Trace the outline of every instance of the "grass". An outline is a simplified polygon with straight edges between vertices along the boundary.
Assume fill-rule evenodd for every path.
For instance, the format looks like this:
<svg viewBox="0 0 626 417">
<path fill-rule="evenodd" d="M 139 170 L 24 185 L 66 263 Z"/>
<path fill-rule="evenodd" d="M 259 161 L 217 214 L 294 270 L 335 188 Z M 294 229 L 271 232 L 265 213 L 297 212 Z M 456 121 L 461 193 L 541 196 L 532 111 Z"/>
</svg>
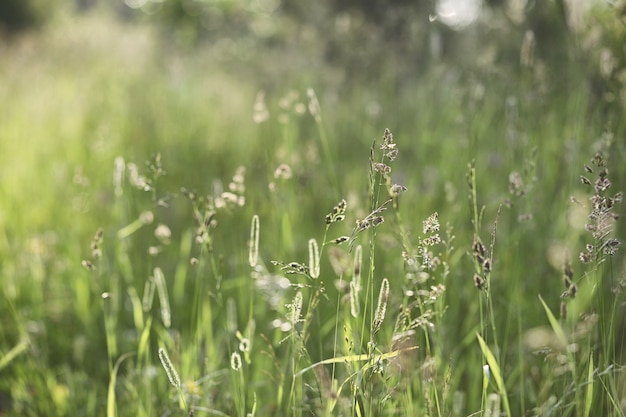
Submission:
<svg viewBox="0 0 626 417">
<path fill-rule="evenodd" d="M 589 97 L 580 88 L 545 96 L 539 105 L 532 96 L 541 80 L 494 83 L 481 98 L 441 73 L 428 74 L 428 83 L 410 83 L 399 92 L 387 85 L 331 90 L 296 79 L 259 95 L 259 80 L 241 81 L 225 72 L 205 73 L 211 50 L 162 56 L 146 28 L 125 26 L 93 16 L 65 28 L 86 40 L 78 46 L 54 26 L 5 49 L 10 59 L 0 64 L 2 102 L 13 104 L 0 115 L 0 270 L 3 282 L 0 306 L 0 414 L 13 415 L 197 415 L 308 415 L 555 416 L 624 415 L 623 339 L 624 266 L 620 248 L 612 255 L 613 238 L 623 239 L 618 191 L 624 188 L 624 128 L 613 115 L 588 112 Z"/>
</svg>

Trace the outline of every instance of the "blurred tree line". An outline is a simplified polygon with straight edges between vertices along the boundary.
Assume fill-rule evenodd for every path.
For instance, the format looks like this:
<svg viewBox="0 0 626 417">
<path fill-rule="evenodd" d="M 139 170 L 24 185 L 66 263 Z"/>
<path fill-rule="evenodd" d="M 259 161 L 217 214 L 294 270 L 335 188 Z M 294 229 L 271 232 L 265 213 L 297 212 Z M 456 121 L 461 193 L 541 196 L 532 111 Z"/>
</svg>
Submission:
<svg viewBox="0 0 626 417">
<path fill-rule="evenodd" d="M 152 24 L 160 30 L 165 40 L 172 41 L 178 48 L 210 44 L 223 61 L 255 62 L 254 71 L 262 77 L 282 79 L 283 74 L 304 69 L 324 71 L 337 84 L 394 78 L 390 82 L 397 84 L 408 78 L 415 78 L 435 68 L 456 68 L 458 76 L 470 84 L 477 78 L 491 82 L 508 82 L 511 73 L 528 73 L 544 89 L 568 88 L 570 70 L 585 77 L 590 91 L 602 106 L 624 105 L 626 99 L 626 0 L 541 0 L 340 0 L 321 0 L 313 2 L 293 0 L 1 0 L 0 5 L 0 35 L 8 37 L 25 30 L 33 30 L 46 24 L 59 9 L 76 13 L 107 10 L 125 21 Z M 474 21 L 461 27 L 447 22 L 445 6 L 465 3 L 477 4 L 481 12 Z"/>
</svg>

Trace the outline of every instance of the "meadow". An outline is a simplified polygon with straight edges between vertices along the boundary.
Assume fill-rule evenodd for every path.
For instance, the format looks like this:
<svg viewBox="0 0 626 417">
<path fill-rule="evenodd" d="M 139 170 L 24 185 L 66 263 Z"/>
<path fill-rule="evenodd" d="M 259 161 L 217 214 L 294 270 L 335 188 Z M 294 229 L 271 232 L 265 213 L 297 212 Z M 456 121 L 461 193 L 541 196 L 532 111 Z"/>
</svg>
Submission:
<svg viewBox="0 0 626 417">
<path fill-rule="evenodd" d="M 224 65 L 216 48 L 176 49 L 160 43 L 150 27 L 90 15 L 66 20 L 1 46 L 0 180 L 0 415 L 12 416 L 418 416 L 623 416 L 626 409 L 624 358 L 626 269 L 620 243 L 624 236 L 622 199 L 626 176 L 626 130 L 620 105 L 599 103 L 576 65 L 562 69 L 559 88 L 553 88 L 537 67 L 505 72 L 471 72 L 436 64 L 414 80 L 395 78 L 393 65 L 378 77 L 379 82 L 364 85 L 323 73 L 279 69 L 277 79 L 254 77 L 254 70 Z"/>
</svg>

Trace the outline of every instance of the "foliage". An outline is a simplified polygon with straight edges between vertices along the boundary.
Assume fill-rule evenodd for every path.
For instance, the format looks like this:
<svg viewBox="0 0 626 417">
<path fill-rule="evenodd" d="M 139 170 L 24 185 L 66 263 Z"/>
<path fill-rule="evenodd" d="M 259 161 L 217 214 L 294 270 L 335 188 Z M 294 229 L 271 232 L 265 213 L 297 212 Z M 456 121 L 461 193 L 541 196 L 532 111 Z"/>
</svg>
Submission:
<svg viewBox="0 0 626 417">
<path fill-rule="evenodd" d="M 489 54 L 468 68 L 438 62 L 415 78 L 398 75 L 390 61 L 376 83 L 341 82 L 314 67 L 295 75 L 287 64 L 274 79 L 240 76 L 254 71 L 224 62 L 215 44 L 183 52 L 160 45 L 147 26 L 123 24 L 107 16 L 87 15 L 5 47 L 9 58 L 0 65 L 0 99 L 11 104 L 0 116 L 0 277 L 0 413 L 10 415 L 190 415 L 453 415 L 623 415 L 624 260 L 621 245 L 625 229 L 619 216 L 624 182 L 625 131 L 617 98 L 598 111 L 593 93 L 584 88 L 554 89 L 540 59 L 504 65 Z M 569 86 L 586 85 L 588 73 L 569 67 L 561 72 Z M 269 75 L 274 56 L 249 55 Z M 305 52 L 292 60 L 310 61 Z"/>
</svg>

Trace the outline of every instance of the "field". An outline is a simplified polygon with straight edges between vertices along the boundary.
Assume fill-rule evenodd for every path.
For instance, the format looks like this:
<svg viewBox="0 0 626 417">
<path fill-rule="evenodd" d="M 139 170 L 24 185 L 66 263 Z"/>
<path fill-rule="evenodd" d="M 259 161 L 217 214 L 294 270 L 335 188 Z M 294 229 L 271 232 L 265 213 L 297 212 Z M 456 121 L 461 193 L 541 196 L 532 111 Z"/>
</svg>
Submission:
<svg viewBox="0 0 626 417">
<path fill-rule="evenodd" d="M 598 96 L 579 66 L 563 67 L 558 89 L 537 66 L 479 72 L 435 64 L 414 79 L 396 77 L 392 65 L 372 83 L 350 82 L 351 74 L 340 74 L 302 61 L 277 63 L 276 78 L 269 78 L 274 55 L 255 65 L 235 66 L 221 58 L 218 46 L 174 49 L 147 25 L 122 23 L 106 15 L 86 14 L 79 19 L 63 14 L 60 22 L 1 46 L 0 78 L 0 280 L 0 416 L 159 416 L 180 415 L 257 416 L 624 416 L 626 409 L 625 344 L 626 267 L 620 242 L 624 239 L 622 192 L 626 185 L 626 147 L 621 90 Z"/>
</svg>

